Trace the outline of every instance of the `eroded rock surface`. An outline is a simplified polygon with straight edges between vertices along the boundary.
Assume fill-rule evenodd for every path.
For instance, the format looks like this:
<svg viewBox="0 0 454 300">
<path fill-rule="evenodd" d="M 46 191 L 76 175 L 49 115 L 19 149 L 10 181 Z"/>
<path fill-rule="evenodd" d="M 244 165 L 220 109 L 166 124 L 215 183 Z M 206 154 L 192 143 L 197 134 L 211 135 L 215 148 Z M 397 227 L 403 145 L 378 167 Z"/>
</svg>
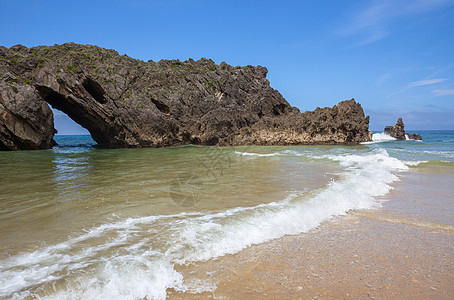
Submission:
<svg viewBox="0 0 454 300">
<path fill-rule="evenodd" d="M 396 125 L 392 126 L 386 126 L 384 130 L 385 133 L 390 135 L 398 140 L 406 140 L 408 136 L 408 139 L 418 140 L 422 140 L 422 138 L 420 134 L 416 134 L 406 133 L 404 128 L 405 126 L 403 122 L 402 118 L 398 118 Z"/>
<path fill-rule="evenodd" d="M 365 117 L 361 105 L 352 100 L 344 101 L 331 108 L 318 108 L 314 111 L 302 113 L 286 101 L 279 92 L 271 88 L 266 78 L 267 68 L 259 66 L 232 67 L 224 62 L 217 66 L 211 59 L 181 61 L 177 60 L 143 61 L 120 55 L 116 51 L 100 48 L 95 46 L 70 43 L 61 45 L 28 48 L 20 45 L 9 48 L 0 47 L 0 150 L 33 149 L 51 148 L 54 133 L 53 116 L 46 102 L 65 113 L 89 131 L 96 142 L 109 148 L 130 147 L 158 147 L 189 144 L 212 145 L 233 145 L 354 144 L 370 140 L 369 117 Z"/>
<path fill-rule="evenodd" d="M 422 136 L 419 134 L 406 133 L 407 137 L 412 140 L 422 140 Z"/>
<path fill-rule="evenodd" d="M 52 148 L 54 132 L 53 114 L 51 110 L 38 93 L 32 86 L 26 85 L 15 88 L 7 81 L 17 77 L 9 73 L 0 73 L 0 150 L 42 149 Z"/>
</svg>

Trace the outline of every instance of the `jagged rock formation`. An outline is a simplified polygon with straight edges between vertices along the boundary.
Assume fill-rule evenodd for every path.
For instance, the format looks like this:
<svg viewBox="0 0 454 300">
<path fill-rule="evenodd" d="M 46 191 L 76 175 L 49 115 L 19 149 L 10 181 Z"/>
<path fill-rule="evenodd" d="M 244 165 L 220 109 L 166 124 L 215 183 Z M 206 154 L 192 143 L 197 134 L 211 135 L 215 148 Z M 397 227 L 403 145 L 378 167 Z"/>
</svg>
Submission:
<svg viewBox="0 0 454 300">
<path fill-rule="evenodd" d="M 406 133 L 407 137 L 412 140 L 422 140 L 422 136 L 419 134 Z"/>
<path fill-rule="evenodd" d="M 336 106 L 303 113 L 288 104 L 278 91 L 271 88 L 266 77 L 267 69 L 260 66 L 232 67 L 224 62 L 219 65 L 208 59 L 182 61 L 176 60 L 167 60 L 143 62 L 97 46 L 70 44 L 29 48 L 19 45 L 10 48 L 0 47 L 0 150 L 43 149 L 52 147 L 54 131 L 52 112 L 45 102 L 62 111 L 89 131 L 97 143 L 110 148 L 127 147 L 157 147 L 189 144 L 212 145 L 231 145 L 352 144 L 372 140 L 368 129 L 369 117 L 365 117 L 361 105 L 352 100 L 341 102 Z"/>
<path fill-rule="evenodd" d="M 24 86 L 19 89 L 12 89 L 13 85 L 9 84 L 8 79 L 12 76 L 10 73 L 1 73 L 0 75 L 7 80 L 0 80 L 0 150 L 38 149 L 48 149 L 54 144 L 53 140 L 54 132 L 53 113 L 49 107 L 34 88 L 30 86 Z"/>
<path fill-rule="evenodd" d="M 418 140 L 422 140 L 422 138 L 420 134 L 416 134 L 406 133 L 404 128 L 405 126 L 403 122 L 402 118 L 398 118 L 396 125 L 392 126 L 386 126 L 384 129 L 384 133 L 385 133 L 397 139 L 398 140 L 404 140 L 408 139 L 406 137 L 409 139 Z"/>
<path fill-rule="evenodd" d="M 384 129 L 384 133 L 385 133 L 397 139 L 398 140 L 404 140 L 406 139 L 405 136 L 404 124 L 401 117 L 397 121 L 396 125 L 392 126 L 386 126 Z"/>
</svg>

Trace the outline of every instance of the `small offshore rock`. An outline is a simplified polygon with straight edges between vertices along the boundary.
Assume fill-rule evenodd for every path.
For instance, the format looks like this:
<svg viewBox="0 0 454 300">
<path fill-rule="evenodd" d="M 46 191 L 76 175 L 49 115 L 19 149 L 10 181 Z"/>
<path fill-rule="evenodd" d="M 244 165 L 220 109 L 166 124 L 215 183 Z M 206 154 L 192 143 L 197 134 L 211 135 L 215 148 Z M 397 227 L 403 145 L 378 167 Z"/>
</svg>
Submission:
<svg viewBox="0 0 454 300">
<path fill-rule="evenodd" d="M 414 134 L 406 132 L 404 128 L 405 126 L 403 122 L 402 118 L 398 118 L 396 125 L 392 126 L 386 126 L 384 129 L 384 133 L 385 133 L 397 139 L 398 140 L 404 140 L 408 139 L 417 140 L 422 140 L 422 138 L 420 134 Z"/>
<path fill-rule="evenodd" d="M 422 136 L 419 134 L 406 133 L 406 134 L 408 138 L 408 139 L 415 140 L 422 140 Z"/>
<path fill-rule="evenodd" d="M 402 118 L 398 118 L 396 125 L 392 126 L 386 126 L 384 129 L 384 133 L 385 133 L 397 139 L 398 140 L 406 140 L 405 135 L 404 124 Z"/>
</svg>

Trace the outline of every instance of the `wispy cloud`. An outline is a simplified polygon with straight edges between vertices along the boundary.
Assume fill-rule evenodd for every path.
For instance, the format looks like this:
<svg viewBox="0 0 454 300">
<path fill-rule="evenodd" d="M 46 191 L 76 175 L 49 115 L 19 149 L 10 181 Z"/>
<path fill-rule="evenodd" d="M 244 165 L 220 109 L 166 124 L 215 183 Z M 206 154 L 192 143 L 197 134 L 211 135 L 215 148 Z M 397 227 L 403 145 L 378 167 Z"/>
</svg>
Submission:
<svg viewBox="0 0 454 300">
<path fill-rule="evenodd" d="M 390 79 L 391 77 L 392 79 L 393 74 L 389 73 L 387 73 L 380 75 L 376 80 L 376 85 L 379 86 L 383 85 L 383 83 Z"/>
<path fill-rule="evenodd" d="M 435 89 L 437 90 L 433 90 L 432 93 L 436 96 L 443 96 L 454 95 L 454 89 Z"/>
<path fill-rule="evenodd" d="M 403 17 L 423 14 L 445 6 L 450 4 L 454 4 L 453 0 L 372 0 L 364 7 L 355 12 L 350 18 L 352 20 L 338 33 L 343 37 L 357 37 L 361 40 L 355 46 L 361 46 L 375 42 L 385 38 L 390 34 L 392 23 L 397 20 Z"/>
<path fill-rule="evenodd" d="M 406 86 L 409 88 L 419 86 L 431 85 L 437 83 L 445 81 L 447 79 L 427 79 L 423 80 L 411 82 Z"/>
<path fill-rule="evenodd" d="M 385 97 L 386 98 L 388 98 L 396 95 L 415 87 L 431 85 L 436 84 L 442 82 L 446 80 L 445 78 L 441 78 L 439 79 L 427 79 L 416 81 L 411 82 L 399 90 Z"/>
</svg>

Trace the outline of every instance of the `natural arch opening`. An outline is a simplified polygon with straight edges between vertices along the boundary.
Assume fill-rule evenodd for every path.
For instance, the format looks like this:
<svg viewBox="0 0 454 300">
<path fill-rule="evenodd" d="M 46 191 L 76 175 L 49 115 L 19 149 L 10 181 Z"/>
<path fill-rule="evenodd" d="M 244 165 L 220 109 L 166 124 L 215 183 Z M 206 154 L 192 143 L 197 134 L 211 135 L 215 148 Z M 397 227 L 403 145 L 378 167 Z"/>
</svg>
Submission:
<svg viewBox="0 0 454 300">
<path fill-rule="evenodd" d="M 37 89 L 43 99 L 52 107 L 53 111 L 57 110 L 65 114 L 73 121 L 89 132 L 91 136 L 98 144 L 103 145 L 108 144 L 106 138 L 103 134 L 102 124 L 99 120 L 98 116 L 86 110 L 85 106 L 79 104 L 76 99 L 75 99 L 70 95 L 66 97 L 50 88 L 45 86 L 38 86 Z"/>
<path fill-rule="evenodd" d="M 84 147 L 82 148 L 91 147 L 97 145 L 96 141 L 93 140 L 89 131 L 71 119 L 68 115 L 61 111 L 52 107 L 50 104 L 48 104 L 52 111 L 53 115 L 54 123 L 54 127 L 57 132 L 53 139 L 56 144 L 59 148 L 63 148 Z"/>
<path fill-rule="evenodd" d="M 51 105 L 49 105 L 53 113 L 54 119 L 54 126 L 57 131 L 57 135 L 90 135 L 90 132 L 86 129 L 84 128 L 73 120 L 66 114 L 64 112 L 54 108 L 53 109 Z"/>
</svg>

